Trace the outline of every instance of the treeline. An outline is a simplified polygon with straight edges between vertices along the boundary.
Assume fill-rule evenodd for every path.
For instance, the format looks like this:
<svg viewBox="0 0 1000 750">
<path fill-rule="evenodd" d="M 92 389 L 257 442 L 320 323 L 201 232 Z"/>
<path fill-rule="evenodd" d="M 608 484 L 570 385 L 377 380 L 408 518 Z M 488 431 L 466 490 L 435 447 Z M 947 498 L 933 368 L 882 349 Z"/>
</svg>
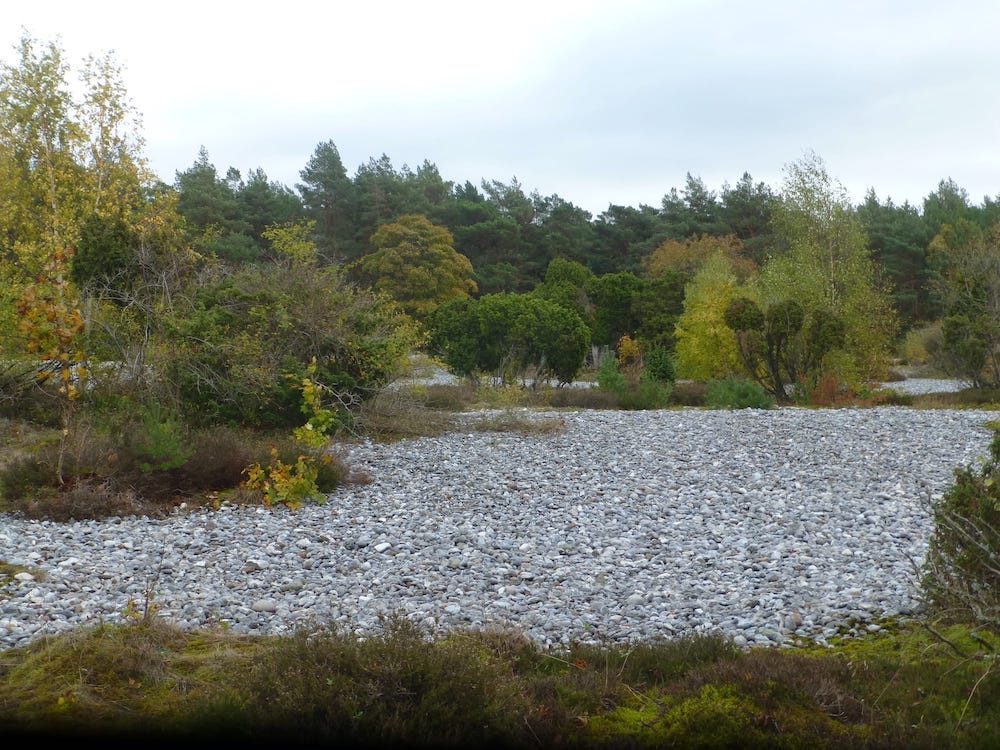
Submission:
<svg viewBox="0 0 1000 750">
<path fill-rule="evenodd" d="M 555 279 L 547 277 L 555 262 L 580 266 L 575 291 L 561 291 L 561 301 L 579 309 L 600 346 L 613 345 L 625 333 L 674 351 L 687 287 L 708 258 L 720 250 L 732 260 L 737 276 L 744 280 L 772 259 L 789 257 L 790 241 L 774 217 L 789 205 L 788 185 L 773 188 L 747 174 L 714 190 L 689 173 L 683 188 L 670 188 L 659 206 L 611 206 L 596 217 L 559 196 L 528 192 L 516 181 L 481 180 L 480 184 L 448 182 L 428 160 L 414 171 L 406 165 L 397 170 L 386 155 L 370 160 L 349 177 L 334 142 L 318 145 L 294 190 L 271 181 L 258 169 L 245 179 L 231 167 L 223 179 L 203 149 L 190 169 L 178 173 L 173 184 L 192 244 L 229 262 L 251 262 L 268 256 L 265 227 L 288 221 L 311 221 L 312 238 L 326 262 L 358 267 L 378 248 L 372 241 L 379 229 L 406 216 L 419 216 L 450 233 L 452 248 L 472 265 L 473 296 L 536 293 L 552 298 Z M 978 246 L 988 255 L 988 234 L 1000 218 L 998 201 L 987 197 L 976 205 L 956 182 L 943 179 L 919 206 L 880 199 L 872 190 L 860 205 L 851 204 L 814 154 L 790 168 L 811 174 L 812 188 L 834 201 L 847 225 L 857 225 L 864 236 L 855 238 L 874 267 L 871 282 L 888 295 L 897 324 L 892 335 L 942 320 L 953 309 L 955 288 L 947 280 L 948 263 L 963 252 L 953 245 Z M 956 347 L 990 349 L 998 338 L 979 324 L 958 320 L 962 338 L 980 339 Z M 977 365 L 957 367 L 964 375 L 984 364 L 976 354 Z M 555 269 L 556 276 L 568 273 L 562 264 Z M 378 278 L 370 273 L 364 278 L 372 284 Z"/>
<path fill-rule="evenodd" d="M 371 159 L 350 176 L 333 141 L 318 144 L 294 188 L 271 181 L 263 170 L 219 172 L 205 148 L 169 185 L 146 169 L 138 123 L 112 56 L 85 61 L 83 96 L 72 96 L 60 47 L 25 37 L 19 47 L 20 63 L 3 67 L 0 149 L 0 273 L 4 278 L 0 324 L 6 356 L 44 353 L 69 378 L 74 361 L 95 358 L 137 364 L 164 353 L 175 398 L 196 403 L 192 414 L 263 420 L 266 413 L 295 413 L 280 373 L 300 376 L 315 356 L 325 382 L 347 391 L 376 388 L 392 376 L 394 358 L 407 348 L 430 347 L 452 366 L 473 376 L 490 362 L 570 379 L 583 363 L 576 353 L 616 348 L 626 338 L 655 360 L 669 354 L 679 376 L 703 380 L 741 372 L 783 399 L 788 385 L 802 387 L 828 374 L 850 387 L 883 376 L 893 348 L 910 328 L 936 328 L 927 345 L 943 364 L 978 384 L 1000 381 L 997 278 L 999 199 L 975 204 L 953 180 L 942 180 L 920 207 L 880 200 L 873 191 L 856 206 L 815 153 L 786 165 L 783 184 L 772 188 L 746 174 L 713 190 L 692 174 L 656 206 L 612 206 L 596 217 L 558 196 L 526 191 L 518 181 L 449 182 L 431 162 L 397 169 L 386 155 Z M 294 285 L 322 287 L 323 300 L 297 297 Z M 531 297 L 533 301 L 503 301 L 510 295 Z M 489 329 L 507 334 L 497 345 Z"/>
<path fill-rule="evenodd" d="M 263 232 L 267 226 L 304 219 L 315 221 L 314 238 L 323 256 L 331 262 L 350 262 L 372 251 L 370 239 L 378 227 L 408 214 L 419 214 L 452 232 L 455 250 L 470 260 L 479 294 L 530 291 L 543 280 L 550 261 L 557 258 L 580 263 L 597 275 L 626 272 L 642 276 L 649 258 L 663 243 L 692 241 L 704 237 L 737 239 L 743 257 L 757 264 L 787 248 L 771 222 L 782 186 L 772 187 L 744 172 L 737 180 L 711 189 L 699 177 L 688 174 L 683 188 L 670 187 L 659 206 L 611 206 L 596 217 L 559 196 L 527 191 L 516 179 L 455 182 L 444 179 L 435 165 L 427 160 L 415 170 L 404 164 L 398 170 L 386 155 L 370 159 L 349 176 L 333 140 L 319 144 L 301 172 L 295 189 L 270 180 L 260 168 L 245 176 L 231 166 L 223 176 L 203 148 L 191 168 L 177 173 L 171 188 L 180 196 L 178 207 L 189 228 L 191 241 L 227 260 L 242 262 L 267 256 Z M 942 311 L 932 288 L 936 272 L 931 243 L 944 227 L 968 223 L 985 232 L 1000 220 L 1000 195 L 974 203 L 965 189 L 950 179 L 942 179 L 919 206 L 879 198 L 873 189 L 854 209 L 865 231 L 868 246 L 905 327 L 938 319 Z"/>
</svg>

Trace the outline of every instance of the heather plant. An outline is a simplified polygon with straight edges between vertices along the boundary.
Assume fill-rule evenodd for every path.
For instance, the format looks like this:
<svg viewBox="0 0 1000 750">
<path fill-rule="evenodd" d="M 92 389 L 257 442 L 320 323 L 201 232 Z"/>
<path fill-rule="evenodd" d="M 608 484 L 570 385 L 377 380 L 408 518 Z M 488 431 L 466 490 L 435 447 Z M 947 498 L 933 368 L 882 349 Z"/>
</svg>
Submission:
<svg viewBox="0 0 1000 750">
<path fill-rule="evenodd" d="M 934 528 L 924 566 L 922 582 L 924 592 L 932 611 L 947 618 L 973 622 L 1000 633 L 1000 421 L 992 421 L 986 425 L 993 433 L 988 457 L 975 464 L 962 467 L 955 471 L 955 483 L 939 498 L 932 502 Z"/>
<path fill-rule="evenodd" d="M 123 625 L 106 624 L 72 631 L 5 653 L 4 680 L 0 680 L 0 708 L 7 732 L 29 741 L 101 736 L 138 742 L 172 740 L 327 745 L 333 740 L 361 747 L 461 747 L 642 748 L 681 747 L 820 748 L 984 748 L 997 746 L 1000 687 L 983 660 L 957 659 L 953 650 L 974 647 L 974 633 L 952 626 L 929 630 L 916 622 L 821 648 L 740 650 L 719 634 L 694 634 L 622 645 L 576 642 L 565 648 L 543 648 L 515 630 L 455 630 L 434 635 L 400 613 L 381 619 L 382 629 L 366 636 L 322 625 L 279 636 L 243 635 L 221 628 L 187 633 L 168 623 L 155 606 L 155 577 L 127 603 Z M 20 568 L 0 563 L 0 584 Z"/>
<path fill-rule="evenodd" d="M 534 394 L 533 405 L 549 408 L 586 409 L 615 409 L 619 407 L 620 398 L 615 392 L 594 387 L 570 387 L 554 388 L 550 387 L 538 391 Z"/>
<path fill-rule="evenodd" d="M 648 375 L 643 373 L 634 389 L 630 389 L 620 400 L 620 407 L 624 409 L 639 410 L 659 409 L 668 405 L 671 395 L 671 386 Z"/>
<path fill-rule="evenodd" d="M 7 462 L 0 471 L 0 496 L 7 502 L 15 501 L 27 496 L 37 488 L 51 484 L 53 477 L 50 463 L 39 455 L 28 455 L 17 457 Z"/>
<path fill-rule="evenodd" d="M 768 409 L 773 406 L 773 398 L 758 384 L 749 380 L 732 377 L 713 380 L 708 383 L 705 398 L 705 405 L 710 408 L 717 409 L 740 409 L 749 408 Z"/>
</svg>

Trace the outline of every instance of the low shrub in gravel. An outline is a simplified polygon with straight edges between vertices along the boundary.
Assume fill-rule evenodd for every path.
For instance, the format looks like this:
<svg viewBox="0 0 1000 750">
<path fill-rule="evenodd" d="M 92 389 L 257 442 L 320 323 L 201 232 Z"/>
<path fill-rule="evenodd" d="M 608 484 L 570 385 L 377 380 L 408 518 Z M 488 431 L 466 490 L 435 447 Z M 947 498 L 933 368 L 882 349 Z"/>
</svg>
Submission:
<svg viewBox="0 0 1000 750">
<path fill-rule="evenodd" d="M 410 394 L 428 408 L 445 411 L 462 411 L 472 406 L 477 400 L 475 387 L 468 382 L 454 385 L 444 385 L 440 384 L 415 386 L 410 389 Z"/>
<path fill-rule="evenodd" d="M 665 408 L 669 404 L 672 387 L 670 383 L 659 381 L 649 377 L 642 377 L 634 389 L 630 388 L 628 392 L 620 397 L 620 408 L 631 410 L 652 410 Z"/>
<path fill-rule="evenodd" d="M 774 404 L 773 400 L 760 385 L 749 380 L 732 377 L 710 381 L 707 385 L 705 400 L 705 405 L 710 408 L 717 409 L 741 409 L 748 408 L 767 409 L 772 408 Z"/>
<path fill-rule="evenodd" d="M 917 397 L 912 394 L 902 393 L 888 389 L 880 392 L 880 404 L 888 406 L 913 406 L 916 402 Z"/>
<path fill-rule="evenodd" d="M 378 440 L 396 440 L 409 437 L 430 436 L 442 434 L 452 426 L 452 420 L 447 412 L 439 408 L 431 408 L 420 396 L 419 391 L 415 392 L 405 389 L 393 390 L 384 390 L 362 403 L 357 409 L 351 429 L 342 431 L 341 437 L 349 439 L 358 436 L 365 436 Z"/>
<path fill-rule="evenodd" d="M 955 482 L 946 493 L 932 503 L 934 527 L 924 565 L 923 588 L 932 612 L 942 618 L 976 622 L 1000 635 L 1000 420 L 987 423 L 993 434 L 988 456 L 979 463 L 958 468 L 955 472 Z"/>
<path fill-rule="evenodd" d="M 519 433 L 523 435 L 542 435 L 563 432 L 565 428 L 565 419 L 549 417 L 541 418 L 533 416 L 527 412 L 508 409 L 487 413 L 467 423 L 472 429 L 478 432 L 496 432 Z"/>
<path fill-rule="evenodd" d="M 698 407 L 702 407 L 706 405 L 707 384 L 702 382 L 685 380 L 674 382 L 671 393 L 671 404 L 679 406 Z"/>
<path fill-rule="evenodd" d="M 613 391 L 603 390 L 593 387 L 562 387 L 540 389 L 533 398 L 533 403 L 538 406 L 553 408 L 588 409 L 619 409 L 620 396 Z"/>
<path fill-rule="evenodd" d="M 602 359 L 596 376 L 598 389 L 602 391 L 616 393 L 619 397 L 624 396 L 628 389 L 629 384 L 627 379 L 624 374 L 620 371 L 615 359 L 613 356 L 607 356 Z"/>
<path fill-rule="evenodd" d="M 967 388 L 959 391 L 922 394 L 914 396 L 912 405 L 917 408 L 941 408 L 945 409 L 964 408 L 983 408 L 996 409 L 1000 408 L 1000 388 Z"/>
</svg>

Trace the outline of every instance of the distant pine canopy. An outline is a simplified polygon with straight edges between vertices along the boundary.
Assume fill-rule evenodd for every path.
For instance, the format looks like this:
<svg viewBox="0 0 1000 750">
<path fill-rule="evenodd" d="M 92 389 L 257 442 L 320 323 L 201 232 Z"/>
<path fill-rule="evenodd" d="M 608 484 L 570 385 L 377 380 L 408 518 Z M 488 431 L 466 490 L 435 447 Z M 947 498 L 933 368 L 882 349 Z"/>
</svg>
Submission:
<svg viewBox="0 0 1000 750">
<path fill-rule="evenodd" d="M 59 44 L 21 41 L 19 63 L 0 66 L 0 192 L 5 198 L 0 220 L 0 333 L 16 333 L 27 296 L 53 300 L 54 278 L 44 290 L 37 280 L 56 254 L 72 253 L 67 269 L 93 336 L 121 326 L 148 342 L 154 323 L 170 318 L 154 312 L 176 302 L 178 290 L 223 269 L 315 266 L 342 274 L 332 285 L 353 284 L 391 302 L 419 324 L 450 299 L 508 294 L 542 297 L 581 317 L 595 346 L 612 347 L 626 334 L 645 346 L 680 353 L 679 371 L 720 372 L 737 360 L 733 331 L 724 324 L 725 305 L 735 296 L 750 298 L 765 311 L 793 299 L 804 306 L 803 333 L 824 315 L 844 326 L 843 344 L 824 354 L 824 365 L 850 381 L 876 376 L 899 333 L 931 324 L 940 326 L 939 359 L 979 384 L 1000 381 L 1000 347 L 997 257 L 1000 198 L 973 204 L 965 190 L 946 179 L 917 206 L 880 200 L 873 190 L 856 206 L 813 152 L 785 166 L 783 183 L 773 188 L 745 173 L 714 191 L 689 172 L 683 188 L 669 188 L 658 206 L 611 206 L 596 217 L 559 196 L 529 191 L 516 180 L 447 181 L 432 162 L 396 168 L 386 154 L 363 163 L 350 177 L 333 140 L 320 143 L 304 165 L 295 189 L 270 180 L 262 169 L 218 171 L 203 146 L 192 165 L 167 185 L 147 171 L 138 114 L 127 99 L 119 67 L 111 55 L 85 62 L 83 95 L 76 99 Z M 201 316 L 221 315 L 219 301 L 197 288 Z M 810 359 L 805 349 L 786 361 L 793 371 Z M 260 309 L 288 310 L 284 300 L 271 300 Z M 371 374 L 363 365 L 352 366 L 360 383 Z M 51 314 L 67 321 L 72 315 L 53 306 Z M 810 347 L 800 336 L 788 345 Z"/>
</svg>

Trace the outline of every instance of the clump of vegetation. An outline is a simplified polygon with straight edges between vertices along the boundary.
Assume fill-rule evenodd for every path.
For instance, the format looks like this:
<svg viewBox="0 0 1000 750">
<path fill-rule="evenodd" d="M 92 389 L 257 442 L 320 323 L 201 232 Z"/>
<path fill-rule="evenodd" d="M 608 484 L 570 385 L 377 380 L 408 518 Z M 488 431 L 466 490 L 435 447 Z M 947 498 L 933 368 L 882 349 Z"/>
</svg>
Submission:
<svg viewBox="0 0 1000 750">
<path fill-rule="evenodd" d="M 545 408 L 566 409 L 619 409 L 619 396 L 615 392 L 592 387 L 563 387 L 541 389 L 534 394 L 534 404 Z"/>
<path fill-rule="evenodd" d="M 888 406 L 914 406 L 917 402 L 917 397 L 912 394 L 904 393 L 890 388 L 879 391 L 879 403 Z"/>
<path fill-rule="evenodd" d="M 899 355 L 908 366 L 926 368 L 940 356 L 942 349 L 942 325 L 940 321 L 935 322 L 910 328 L 903 337 L 899 345 Z"/>
<path fill-rule="evenodd" d="M 456 375 L 476 379 L 486 376 L 506 387 L 519 381 L 536 383 L 554 379 L 561 383 L 571 383 L 583 367 L 591 341 L 591 332 L 577 312 L 537 295 L 505 294 L 486 294 L 478 299 L 454 298 L 438 306 L 428 317 L 429 346 Z"/>
<path fill-rule="evenodd" d="M 774 404 L 773 398 L 758 383 L 742 378 L 728 377 L 710 381 L 707 385 L 705 396 L 705 404 L 708 408 L 717 409 L 743 409 L 747 408 L 766 409 L 772 408 Z"/>
<path fill-rule="evenodd" d="M 565 419 L 558 417 L 548 417 L 540 418 L 532 415 L 525 410 L 518 410 L 506 409 L 489 411 L 466 423 L 478 432 L 511 432 L 526 435 L 544 435 L 558 433 L 565 430 Z"/>
<path fill-rule="evenodd" d="M 1000 739 L 1000 682 L 984 673 L 983 662 L 956 659 L 952 646 L 963 650 L 974 643 L 968 630 L 954 625 L 934 633 L 912 622 L 826 648 L 740 650 L 723 636 L 708 634 L 627 644 L 575 643 L 561 649 L 543 649 L 513 628 L 455 630 L 433 634 L 398 614 L 384 617 L 381 629 L 362 638 L 332 627 L 309 627 L 283 636 L 251 636 L 222 631 L 181 632 L 162 619 L 153 607 L 137 603 L 123 624 L 84 628 L 0 654 L 0 710 L 6 735 L 27 741 L 53 738 L 215 740 L 322 744 L 335 741 L 358 746 L 449 747 L 481 746 L 577 748 L 632 747 L 928 748 L 991 747 Z"/>
<path fill-rule="evenodd" d="M 606 355 L 601 360 L 597 373 L 597 388 L 602 391 L 612 393 L 616 395 L 620 398 L 625 395 L 628 389 L 628 382 L 625 376 L 620 370 L 615 357 L 610 355 Z"/>
<path fill-rule="evenodd" d="M 360 404 L 355 413 L 351 429 L 342 428 L 338 436 L 348 439 L 362 435 L 379 440 L 388 441 L 411 437 L 439 435 L 445 432 L 452 426 L 453 420 L 449 412 L 462 410 L 474 396 L 474 392 L 460 386 L 435 386 L 433 390 L 424 391 L 420 388 L 383 390 Z"/>
<path fill-rule="evenodd" d="M 995 409 L 1000 408 L 1000 388 L 966 388 L 959 391 L 922 394 L 914 397 L 912 405 L 917 408 L 963 409 L 967 408 L 984 409 Z"/>
<path fill-rule="evenodd" d="M 418 385 L 409 389 L 409 396 L 429 409 L 450 412 L 459 412 L 470 408 L 477 400 L 476 388 L 470 383 L 466 382 L 453 385 L 434 384 L 430 385 Z"/>
<path fill-rule="evenodd" d="M 643 410 L 664 408 L 669 404 L 675 370 L 671 358 L 659 348 L 654 348 L 651 367 L 647 362 L 642 344 L 625 334 L 618 342 L 614 356 L 607 355 L 602 358 L 597 373 L 597 390 L 616 395 L 618 408 L 633 410 Z"/>
<path fill-rule="evenodd" d="M 705 382 L 686 380 L 677 380 L 673 386 L 671 396 L 671 401 L 673 405 L 692 407 L 701 407 L 706 405 L 706 400 L 708 384 Z"/>
<path fill-rule="evenodd" d="M 974 622 L 1000 635 L 1000 422 L 994 420 L 986 425 L 993 433 L 988 455 L 980 464 L 961 467 L 955 471 L 955 483 L 939 498 L 932 502 L 934 529 L 926 558 L 923 585 L 932 613 L 950 620 Z"/>
</svg>

